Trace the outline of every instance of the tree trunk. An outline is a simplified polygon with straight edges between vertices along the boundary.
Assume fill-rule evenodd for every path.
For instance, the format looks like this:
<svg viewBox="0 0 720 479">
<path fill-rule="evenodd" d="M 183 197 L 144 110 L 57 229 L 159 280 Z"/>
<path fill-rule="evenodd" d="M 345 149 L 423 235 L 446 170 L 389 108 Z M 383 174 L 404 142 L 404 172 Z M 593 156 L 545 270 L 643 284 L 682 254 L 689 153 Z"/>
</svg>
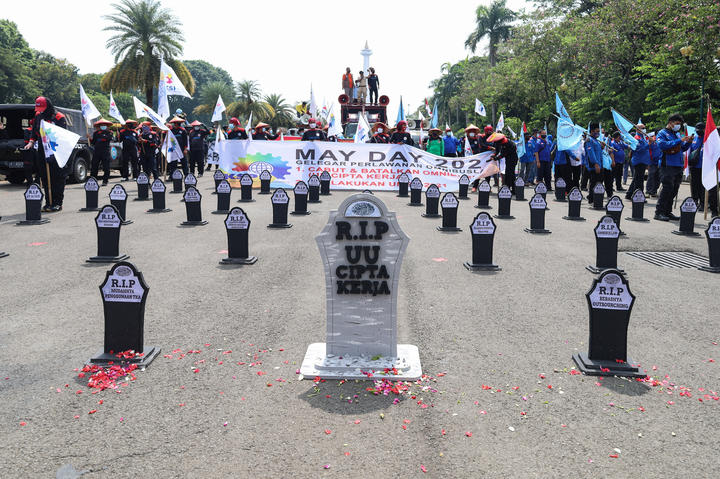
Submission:
<svg viewBox="0 0 720 479">
<path fill-rule="evenodd" d="M 489 60 L 491 69 L 495 67 L 496 63 L 496 46 L 491 43 L 489 46 Z M 491 105 L 491 110 L 493 130 L 496 124 L 496 113 L 497 105 L 494 101 Z"/>
<path fill-rule="evenodd" d="M 153 87 L 146 88 L 145 94 L 146 96 L 146 105 L 147 105 L 151 108 L 153 108 L 153 102 L 152 104 L 153 96 L 153 89 Z"/>
</svg>

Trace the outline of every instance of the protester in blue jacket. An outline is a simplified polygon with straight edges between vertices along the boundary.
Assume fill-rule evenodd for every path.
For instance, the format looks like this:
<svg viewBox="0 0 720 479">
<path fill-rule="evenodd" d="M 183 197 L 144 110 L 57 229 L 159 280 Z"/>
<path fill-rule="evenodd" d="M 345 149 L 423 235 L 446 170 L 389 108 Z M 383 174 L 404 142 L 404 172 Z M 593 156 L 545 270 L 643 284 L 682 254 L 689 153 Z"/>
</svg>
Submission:
<svg viewBox="0 0 720 479">
<path fill-rule="evenodd" d="M 660 185 L 660 174 L 659 170 L 662 153 L 657 143 L 656 132 L 651 132 L 648 139 L 650 148 L 650 163 L 648 169 L 648 180 L 646 186 L 646 190 L 647 196 L 657 197 L 657 191 Z"/>
<path fill-rule="evenodd" d="M 622 186 L 622 178 L 626 155 L 626 150 L 628 147 L 624 142 L 619 131 L 614 133 L 613 134 L 609 146 L 614 150 L 612 153 L 614 164 L 612 171 L 612 176 L 615 181 L 616 190 L 620 192 L 626 191 Z"/>
<path fill-rule="evenodd" d="M 444 157 L 457 157 L 459 148 L 460 148 L 460 143 L 458 139 L 454 137 L 451 128 L 447 127 L 445 133 L 445 137 L 443 138 L 444 146 Z"/>
<path fill-rule="evenodd" d="M 536 182 L 544 181 L 548 191 L 552 191 L 551 182 L 551 152 L 552 146 L 551 142 L 547 140 L 547 134 L 545 130 L 541 130 L 539 135 L 535 139 L 534 154 L 536 162 L 537 171 L 536 178 Z"/>
<path fill-rule="evenodd" d="M 672 200 L 677 194 L 681 182 L 684 165 L 683 152 L 688 150 L 691 146 L 692 136 L 682 136 L 678 133 L 684 122 L 684 118 L 679 114 L 674 114 L 669 117 L 666 127 L 657 134 L 657 143 L 662 153 L 660 172 L 662 187 L 656 208 L 655 219 L 660 221 L 679 220 L 677 216 L 672 213 Z"/>
<path fill-rule="evenodd" d="M 690 182 L 691 196 L 698 206 L 700 212 L 704 210 L 704 195 L 705 191 L 702 182 L 702 155 L 705 127 L 705 123 L 699 123 L 695 125 L 697 135 L 693 141 L 689 150 L 688 165 L 690 173 Z"/>
<path fill-rule="evenodd" d="M 637 146 L 632 155 L 631 162 L 633 170 L 633 176 L 631 184 L 626 194 L 626 199 L 631 199 L 634 192 L 639 189 L 643 192 L 643 187 L 645 172 L 650 162 L 650 146 L 645 136 L 646 130 L 644 124 L 638 124 L 635 138 L 637 141 Z"/>
<path fill-rule="evenodd" d="M 568 151 L 555 151 L 554 160 L 553 159 L 554 169 L 554 173 L 555 181 L 556 183 L 560 177 L 566 182 L 566 186 L 570 183 L 569 164 Z M 556 144 L 553 148 L 557 149 Z"/>
<path fill-rule="evenodd" d="M 587 199 L 591 205 L 593 202 L 593 190 L 596 183 L 603 183 L 603 164 L 602 147 L 598 139 L 600 132 L 599 124 L 593 122 L 590 126 L 590 134 L 586 137 L 584 145 L 585 154 L 587 162 L 587 168 L 589 175 L 589 184 L 588 188 L 589 192 Z"/>
</svg>

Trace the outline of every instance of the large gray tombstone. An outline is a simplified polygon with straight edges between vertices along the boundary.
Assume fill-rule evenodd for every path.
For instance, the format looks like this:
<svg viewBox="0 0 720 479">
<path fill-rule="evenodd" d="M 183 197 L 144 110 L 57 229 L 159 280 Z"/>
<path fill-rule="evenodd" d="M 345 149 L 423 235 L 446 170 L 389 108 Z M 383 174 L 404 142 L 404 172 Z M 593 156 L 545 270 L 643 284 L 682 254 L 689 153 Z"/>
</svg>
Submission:
<svg viewBox="0 0 720 479">
<path fill-rule="evenodd" d="M 390 212 L 379 198 L 371 194 L 361 193 L 346 198 L 336 211 L 330 213 L 329 221 L 316 239 L 323 260 L 326 280 L 327 342 L 310 344 L 302 364 L 301 373 L 306 377 L 320 377 L 328 379 L 416 379 L 421 377 L 422 371 L 417 346 L 397 343 L 397 293 L 402 261 L 409 239 L 399 227 L 394 212 Z M 379 374 L 395 368 L 398 374 Z"/>
</svg>

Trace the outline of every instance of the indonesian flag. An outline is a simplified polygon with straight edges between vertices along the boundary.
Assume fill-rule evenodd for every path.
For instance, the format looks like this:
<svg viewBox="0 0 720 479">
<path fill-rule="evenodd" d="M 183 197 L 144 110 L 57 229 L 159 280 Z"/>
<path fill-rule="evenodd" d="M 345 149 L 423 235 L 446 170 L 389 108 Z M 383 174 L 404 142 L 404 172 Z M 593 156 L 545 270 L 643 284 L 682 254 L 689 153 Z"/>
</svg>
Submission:
<svg viewBox="0 0 720 479">
<path fill-rule="evenodd" d="M 122 124 L 126 123 L 120 112 L 115 102 L 111 91 L 110 95 L 109 106 L 109 115 L 118 120 L 121 124 Z"/>
<path fill-rule="evenodd" d="M 70 131 L 48 122 L 42 120 L 39 130 L 46 159 L 54 155 L 60 169 L 65 166 L 80 136 Z"/>
<path fill-rule="evenodd" d="M 160 74 L 161 80 L 164 84 L 166 93 L 168 95 L 175 95 L 189 97 L 187 98 L 192 98 L 184 86 L 180 81 L 173 69 L 162 60 L 161 61 L 161 67 Z"/>
<path fill-rule="evenodd" d="M 81 84 L 80 83 L 79 90 L 80 92 L 81 108 L 83 116 L 85 119 L 87 126 L 91 125 L 93 119 L 100 117 L 101 115 L 95 106 L 86 94 Z"/>
<path fill-rule="evenodd" d="M 504 119 L 504 115 L 501 111 L 501 114 L 497 124 L 496 131 L 502 131 L 505 125 Z"/>
<path fill-rule="evenodd" d="M 220 122 L 222 119 L 222 114 L 226 109 L 225 105 L 220 95 L 219 95 L 217 100 L 211 120 L 213 122 Z"/>
<path fill-rule="evenodd" d="M 522 128 L 523 133 L 527 133 L 528 131 L 525 121 L 524 123 L 523 121 Z"/>
<path fill-rule="evenodd" d="M 716 186 L 718 182 L 718 158 L 720 158 L 720 135 L 719 135 L 711 113 L 711 108 L 708 107 L 704 140 L 702 164 L 702 178 L 703 186 L 708 190 Z"/>
<path fill-rule="evenodd" d="M 425 100 L 425 109 L 429 117 L 432 117 L 432 111 L 429 106 L 429 103 L 426 97 Z"/>
</svg>

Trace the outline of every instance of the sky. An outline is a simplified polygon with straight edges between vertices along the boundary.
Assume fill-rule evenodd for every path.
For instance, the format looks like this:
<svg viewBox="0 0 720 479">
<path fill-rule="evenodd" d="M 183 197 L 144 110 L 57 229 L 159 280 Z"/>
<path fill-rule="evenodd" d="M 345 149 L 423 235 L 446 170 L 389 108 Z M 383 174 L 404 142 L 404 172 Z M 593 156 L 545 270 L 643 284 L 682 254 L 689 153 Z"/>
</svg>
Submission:
<svg viewBox="0 0 720 479">
<path fill-rule="evenodd" d="M 185 39 L 182 58 L 205 60 L 228 71 L 235 81 L 246 79 L 258 81 L 263 93 L 280 93 L 291 103 L 309 99 L 311 84 L 318 104 L 336 102 L 341 92 L 341 76 L 349 66 L 355 77 L 363 65 L 362 50 L 366 41 L 373 53 L 369 60 L 380 78 L 380 94 L 390 96 L 389 112 L 397 111 L 399 98 L 414 111 L 431 93 L 429 83 L 440 75 L 440 66 L 446 62 L 457 62 L 470 54 L 463 43 L 475 26 L 475 8 L 481 4 L 489 5 L 491 0 L 449 0 L 442 2 L 423 0 L 374 2 L 273 0 L 269 1 L 234 0 L 229 2 L 161 0 L 162 5 L 173 12 L 182 25 Z M 68 60 L 79 68 L 81 74 L 106 72 L 114 65 L 113 57 L 104 45 L 111 33 L 102 30 L 109 23 L 101 17 L 112 12 L 112 2 L 83 0 L 35 0 L 31 11 L 23 1 L 4 1 L 0 16 L 14 21 L 31 47 Z M 509 8 L 530 10 L 533 3 L 523 0 L 508 0 Z M 485 54 L 485 43 L 478 48 L 478 54 Z M 58 32 L 48 35 L 54 25 Z"/>
</svg>

